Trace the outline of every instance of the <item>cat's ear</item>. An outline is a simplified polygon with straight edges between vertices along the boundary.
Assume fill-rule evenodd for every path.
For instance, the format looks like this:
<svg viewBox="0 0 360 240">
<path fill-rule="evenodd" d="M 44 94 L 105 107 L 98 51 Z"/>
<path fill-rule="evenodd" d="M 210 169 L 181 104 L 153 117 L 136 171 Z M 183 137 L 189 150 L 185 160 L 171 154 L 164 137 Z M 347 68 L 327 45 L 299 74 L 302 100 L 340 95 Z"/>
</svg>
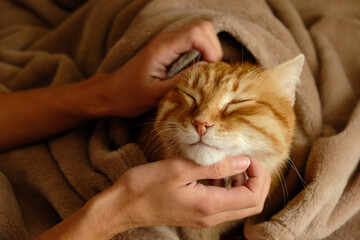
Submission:
<svg viewBox="0 0 360 240">
<path fill-rule="evenodd" d="M 305 58 L 303 54 L 301 54 L 296 57 L 271 69 L 272 73 L 273 71 L 274 76 L 280 83 L 283 87 L 282 91 L 292 104 L 294 105 L 295 101 L 296 89 L 297 84 L 299 84 L 300 80 L 300 76 L 304 63 Z"/>
</svg>

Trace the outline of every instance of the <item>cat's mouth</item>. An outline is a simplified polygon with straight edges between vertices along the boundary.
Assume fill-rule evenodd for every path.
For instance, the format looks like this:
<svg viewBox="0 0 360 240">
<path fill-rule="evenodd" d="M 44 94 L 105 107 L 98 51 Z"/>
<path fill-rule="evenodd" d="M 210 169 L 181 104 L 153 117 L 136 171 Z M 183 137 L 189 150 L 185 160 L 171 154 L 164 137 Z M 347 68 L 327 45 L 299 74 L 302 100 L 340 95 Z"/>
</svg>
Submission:
<svg viewBox="0 0 360 240">
<path fill-rule="evenodd" d="M 200 146 L 207 147 L 217 150 L 219 150 L 217 147 L 211 146 L 201 141 L 199 141 L 197 142 L 189 145 L 192 146 Z"/>
</svg>

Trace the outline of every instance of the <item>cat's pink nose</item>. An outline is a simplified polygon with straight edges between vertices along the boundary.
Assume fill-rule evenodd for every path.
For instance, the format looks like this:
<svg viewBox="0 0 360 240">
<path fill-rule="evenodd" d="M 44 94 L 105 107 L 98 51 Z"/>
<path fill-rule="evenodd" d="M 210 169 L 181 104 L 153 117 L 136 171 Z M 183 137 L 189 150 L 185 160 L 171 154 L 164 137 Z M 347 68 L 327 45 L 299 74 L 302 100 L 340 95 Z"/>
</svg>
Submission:
<svg viewBox="0 0 360 240">
<path fill-rule="evenodd" d="M 201 136 L 205 135 L 205 134 L 208 128 L 212 127 L 214 125 L 212 124 L 211 124 L 205 121 L 205 122 L 194 120 L 193 119 L 192 123 L 196 130 L 200 137 Z"/>
</svg>

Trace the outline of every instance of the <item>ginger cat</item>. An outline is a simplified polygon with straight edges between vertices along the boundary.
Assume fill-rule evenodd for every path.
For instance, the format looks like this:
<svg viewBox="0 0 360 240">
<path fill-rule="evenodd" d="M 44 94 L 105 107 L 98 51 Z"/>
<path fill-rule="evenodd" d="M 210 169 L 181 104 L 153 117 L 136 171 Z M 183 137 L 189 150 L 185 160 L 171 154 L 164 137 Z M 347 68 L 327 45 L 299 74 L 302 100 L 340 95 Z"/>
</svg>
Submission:
<svg viewBox="0 0 360 240">
<path fill-rule="evenodd" d="M 209 165 L 217 162 L 228 156 L 242 155 L 253 156 L 266 168 L 272 177 L 270 195 L 279 185 L 280 180 L 277 174 L 281 173 L 286 165 L 294 135 L 296 125 L 293 107 L 295 99 L 295 91 L 304 62 L 304 56 L 301 54 L 295 58 L 273 68 L 265 69 L 253 64 L 247 63 L 231 65 L 221 62 L 198 66 L 186 72 L 185 76 L 163 99 L 159 104 L 156 121 L 153 127 L 161 147 L 157 154 L 156 160 L 177 156 L 183 156 L 203 165 Z M 232 227 L 235 223 L 225 223 L 212 228 L 200 230 L 200 239 L 209 240 L 219 239 L 221 233 Z"/>
</svg>

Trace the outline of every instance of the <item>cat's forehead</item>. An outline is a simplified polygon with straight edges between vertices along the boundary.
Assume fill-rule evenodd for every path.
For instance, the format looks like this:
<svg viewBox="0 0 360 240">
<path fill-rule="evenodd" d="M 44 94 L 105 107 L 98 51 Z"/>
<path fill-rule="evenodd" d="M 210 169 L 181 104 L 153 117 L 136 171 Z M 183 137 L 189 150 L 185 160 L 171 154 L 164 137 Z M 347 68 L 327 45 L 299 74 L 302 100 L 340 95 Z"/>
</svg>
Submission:
<svg viewBox="0 0 360 240">
<path fill-rule="evenodd" d="M 221 67 L 220 63 L 218 64 L 211 63 L 204 66 L 196 67 L 186 72 L 185 77 L 180 83 L 180 87 L 189 90 L 193 90 L 202 91 L 205 93 L 211 92 L 215 89 L 220 90 L 220 89 L 229 88 L 231 83 L 230 79 L 236 77 L 234 71 L 230 71 L 230 69 Z"/>
<path fill-rule="evenodd" d="M 232 66 L 226 63 L 220 62 L 218 63 L 212 63 L 194 68 L 185 73 L 185 78 L 177 85 L 180 89 L 184 90 L 199 100 L 210 99 L 214 101 L 227 101 L 243 91 L 243 88 L 250 88 L 246 82 L 247 78 L 251 78 L 251 74 L 247 74 L 251 71 L 245 67 L 237 66 Z"/>
</svg>

